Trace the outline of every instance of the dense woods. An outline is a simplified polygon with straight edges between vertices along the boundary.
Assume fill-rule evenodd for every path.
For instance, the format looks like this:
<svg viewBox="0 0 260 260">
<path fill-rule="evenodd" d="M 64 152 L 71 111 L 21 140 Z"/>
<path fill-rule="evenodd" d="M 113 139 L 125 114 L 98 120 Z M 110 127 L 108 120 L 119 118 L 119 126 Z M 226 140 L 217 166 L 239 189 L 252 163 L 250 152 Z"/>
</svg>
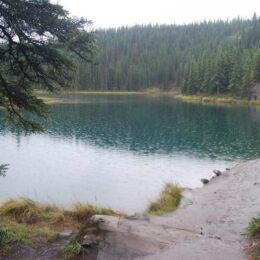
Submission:
<svg viewBox="0 0 260 260">
<path fill-rule="evenodd" d="M 236 19 L 229 21 L 202 22 L 198 24 L 182 25 L 166 25 L 123 27 L 116 29 L 98 30 L 96 34 L 99 50 L 95 60 L 92 65 L 81 62 L 76 75 L 76 85 L 78 89 L 105 90 L 142 90 L 146 88 L 155 86 L 167 91 L 174 87 L 181 87 L 184 93 L 195 94 L 231 94 L 237 96 L 248 97 L 251 89 L 260 79 L 260 19 L 255 15 L 250 19 Z"/>
</svg>

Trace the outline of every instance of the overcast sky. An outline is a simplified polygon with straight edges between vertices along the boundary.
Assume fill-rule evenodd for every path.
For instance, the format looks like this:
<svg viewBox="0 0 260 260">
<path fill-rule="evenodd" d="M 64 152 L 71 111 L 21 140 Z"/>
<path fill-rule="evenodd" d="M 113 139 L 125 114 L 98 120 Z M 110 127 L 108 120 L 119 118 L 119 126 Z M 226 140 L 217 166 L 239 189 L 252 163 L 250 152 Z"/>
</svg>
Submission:
<svg viewBox="0 0 260 260">
<path fill-rule="evenodd" d="M 251 17 L 255 11 L 260 16 L 260 0 L 51 0 L 54 2 L 58 2 L 62 5 L 74 15 L 84 17 L 92 20 L 96 28 L 118 27 L 122 25 L 149 24 L 147 23 L 170 24 L 174 23 L 178 24 L 189 23 L 198 21 L 211 19 L 211 20 L 220 18 L 224 19 L 237 17 L 238 15 L 242 17 Z"/>
</svg>

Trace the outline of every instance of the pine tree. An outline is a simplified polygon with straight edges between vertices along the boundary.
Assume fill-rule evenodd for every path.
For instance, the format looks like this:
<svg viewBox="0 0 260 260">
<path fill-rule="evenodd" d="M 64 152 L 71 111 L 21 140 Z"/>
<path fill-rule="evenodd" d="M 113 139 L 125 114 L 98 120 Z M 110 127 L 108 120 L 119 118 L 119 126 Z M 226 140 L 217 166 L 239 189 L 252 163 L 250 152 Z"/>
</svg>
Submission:
<svg viewBox="0 0 260 260">
<path fill-rule="evenodd" d="M 250 91 L 254 83 L 253 76 L 253 74 L 251 70 L 249 69 L 247 69 L 243 78 L 243 82 L 242 93 L 241 92 L 242 97 L 244 97 L 249 99 L 250 97 Z"/>
<path fill-rule="evenodd" d="M 260 53 L 258 53 L 255 59 L 254 74 L 254 80 L 256 83 L 260 82 Z"/>
<path fill-rule="evenodd" d="M 54 91 L 67 85 L 72 80 L 75 57 L 83 59 L 87 62 L 93 57 L 95 41 L 93 33 L 86 30 L 86 26 L 90 24 L 87 20 L 75 18 L 71 18 L 66 10 L 59 5 L 50 3 L 48 0 L 23 0 L 15 1 L 5 0 L 0 0 L 0 15 L 1 19 L 0 32 L 0 106 L 4 107 L 9 114 L 9 119 L 13 122 L 29 131 L 40 131 L 43 127 L 34 121 L 29 120 L 25 117 L 24 112 L 28 112 L 35 115 L 43 117 L 47 117 L 48 113 L 48 109 L 42 100 L 36 97 L 34 91 L 34 87 L 43 87 L 50 91 Z"/>
<path fill-rule="evenodd" d="M 241 84 L 242 80 L 242 71 L 241 64 L 239 58 L 240 57 L 236 57 L 236 58 L 234 61 L 231 72 L 230 79 L 228 87 L 228 90 L 234 95 L 239 95 L 241 92 L 241 88 L 242 88 Z"/>
</svg>

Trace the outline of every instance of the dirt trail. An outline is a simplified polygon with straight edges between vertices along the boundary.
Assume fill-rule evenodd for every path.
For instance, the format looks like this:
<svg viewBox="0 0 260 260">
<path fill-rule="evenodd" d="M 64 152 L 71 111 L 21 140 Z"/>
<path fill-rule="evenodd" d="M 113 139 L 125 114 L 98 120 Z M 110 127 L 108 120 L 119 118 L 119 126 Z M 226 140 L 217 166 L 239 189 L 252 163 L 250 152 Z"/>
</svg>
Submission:
<svg viewBox="0 0 260 260">
<path fill-rule="evenodd" d="M 120 220 L 114 217 L 96 216 L 94 221 L 100 221 L 100 227 L 103 232 L 104 239 L 98 255 L 98 259 L 123 259 L 176 260 L 240 260 L 247 259 L 242 249 L 248 242 L 244 233 L 250 219 L 256 216 L 260 216 L 260 160 L 255 160 L 238 165 L 232 169 L 211 180 L 210 183 L 201 188 L 190 191 L 185 191 L 185 196 L 179 209 L 175 212 L 162 217 L 157 217 L 143 218 L 138 217 L 125 220 Z"/>
</svg>

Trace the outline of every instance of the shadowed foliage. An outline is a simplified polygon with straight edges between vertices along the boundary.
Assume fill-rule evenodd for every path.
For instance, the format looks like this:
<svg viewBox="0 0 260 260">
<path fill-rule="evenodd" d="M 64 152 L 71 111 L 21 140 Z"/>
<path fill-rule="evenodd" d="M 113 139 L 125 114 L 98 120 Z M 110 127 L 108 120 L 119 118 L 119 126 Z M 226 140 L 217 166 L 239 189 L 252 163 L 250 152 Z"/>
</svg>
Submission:
<svg viewBox="0 0 260 260">
<path fill-rule="evenodd" d="M 30 114 L 47 118 L 48 110 L 43 101 L 34 95 L 33 90 L 36 87 L 41 87 L 53 92 L 64 86 L 68 85 L 73 75 L 72 71 L 74 67 L 73 61 L 77 56 L 86 61 L 90 61 L 94 52 L 95 41 L 93 32 L 89 29 L 90 22 L 84 19 L 72 18 L 67 11 L 60 5 L 51 3 L 47 0 L 21 0 L 17 1 L 9 0 L 0 0 L 0 97 L 0 106 L 7 109 L 10 121 L 29 131 L 39 131 L 43 129 Z M 23 115 L 26 111 L 30 115 Z"/>
</svg>

